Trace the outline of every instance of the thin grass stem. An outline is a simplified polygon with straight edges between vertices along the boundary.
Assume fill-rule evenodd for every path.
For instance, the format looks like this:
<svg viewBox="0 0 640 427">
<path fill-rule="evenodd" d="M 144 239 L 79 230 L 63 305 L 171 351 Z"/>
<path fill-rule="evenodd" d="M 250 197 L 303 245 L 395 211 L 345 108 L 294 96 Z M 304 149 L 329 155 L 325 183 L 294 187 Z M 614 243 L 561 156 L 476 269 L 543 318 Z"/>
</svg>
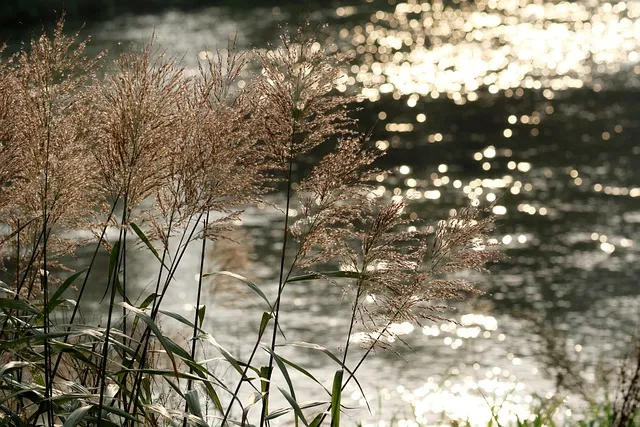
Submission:
<svg viewBox="0 0 640 427">
<path fill-rule="evenodd" d="M 109 344 L 116 293 L 117 283 L 120 267 L 120 263 L 122 256 L 121 251 L 114 264 L 112 273 L 109 278 L 108 286 L 111 286 L 111 293 L 109 303 L 109 308 L 104 338 L 102 353 L 102 357 L 98 380 L 99 386 L 98 420 L 97 421 L 99 426 L 103 418 L 104 396 L 106 386 L 108 357 Z M 118 242 L 119 250 L 122 243 L 124 235 L 124 228 L 127 223 L 127 205 L 128 195 L 124 194 L 124 207 L 120 227 Z"/>
<path fill-rule="evenodd" d="M 194 325 L 192 337 L 191 354 L 190 352 L 191 359 L 195 361 L 196 357 L 196 348 L 199 325 L 199 313 L 201 298 L 203 279 L 206 244 L 206 233 L 208 226 L 210 213 L 207 212 L 204 222 L 202 244 L 199 269 L 198 286 L 194 319 Z M 191 391 L 192 387 L 192 379 L 189 377 L 187 385 L 187 391 Z M 183 427 L 187 427 L 187 417 L 183 421 Z M 185 402 L 185 413 L 188 413 L 189 409 Z M 193 368 L 190 367 L 189 373 L 193 375 Z"/>
<path fill-rule="evenodd" d="M 283 232 L 283 240 L 281 253 L 278 292 L 274 308 L 274 324 L 270 347 L 271 351 L 269 354 L 269 362 L 264 395 L 262 399 L 262 408 L 260 422 L 260 427 L 264 425 L 268 410 L 268 401 L 270 389 L 270 381 L 274 360 L 273 352 L 275 348 L 279 323 L 279 313 L 281 300 L 285 284 L 284 275 L 287 245 L 289 230 L 288 226 L 289 220 L 289 211 L 291 199 L 292 185 L 293 159 L 294 160 L 292 152 L 296 133 L 294 128 L 292 133 L 288 158 L 287 188 L 285 214 Z"/>
</svg>

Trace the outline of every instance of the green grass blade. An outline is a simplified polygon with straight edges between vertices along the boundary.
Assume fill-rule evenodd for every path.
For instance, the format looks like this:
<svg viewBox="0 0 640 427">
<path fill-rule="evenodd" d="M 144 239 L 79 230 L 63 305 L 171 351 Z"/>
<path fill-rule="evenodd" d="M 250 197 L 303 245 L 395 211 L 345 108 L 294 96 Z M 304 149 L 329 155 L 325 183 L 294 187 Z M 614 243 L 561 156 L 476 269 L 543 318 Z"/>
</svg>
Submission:
<svg viewBox="0 0 640 427">
<path fill-rule="evenodd" d="M 273 315 L 267 312 L 263 312 L 263 313 L 260 324 L 259 331 L 259 336 L 262 336 L 267 327 L 269 322 L 273 317 Z"/>
<path fill-rule="evenodd" d="M 346 365 L 342 363 L 342 361 L 330 351 L 323 347 L 316 344 L 300 341 L 296 342 L 284 344 L 287 345 L 292 345 L 290 346 L 305 348 L 317 351 L 320 351 L 326 355 L 339 365 L 343 369 L 352 377 L 360 391 L 363 397 L 365 395 L 364 390 L 355 375 L 353 375 Z M 365 402 L 369 412 L 371 412 L 371 408 L 365 396 Z"/>
<path fill-rule="evenodd" d="M 166 376 L 163 378 L 167 383 L 177 394 L 179 396 L 183 398 L 184 398 L 184 394 L 183 393 L 180 389 L 179 385 L 172 381 L 171 379 L 172 375 L 170 376 Z"/>
<path fill-rule="evenodd" d="M 307 420 L 306 419 L 302 410 L 295 399 L 285 390 L 280 387 L 278 387 L 278 388 L 281 393 L 289 403 L 293 409 L 297 417 L 302 421 L 304 425 L 308 427 L 309 425 Z"/>
<path fill-rule="evenodd" d="M 283 361 L 283 362 L 301 373 L 319 385 L 324 389 L 328 396 L 330 396 L 331 392 L 317 379 L 309 372 L 305 369 L 300 366 L 281 356 L 278 357 Z"/>
<path fill-rule="evenodd" d="M 331 401 L 331 427 L 339 427 L 340 423 L 341 407 L 341 401 L 342 383 L 344 371 L 339 369 L 335 374 L 333 383 Z"/>
<path fill-rule="evenodd" d="M 201 307 L 195 309 L 197 309 L 197 313 L 199 324 L 199 325 L 203 325 L 206 311 L 206 306 L 204 305 Z"/>
<path fill-rule="evenodd" d="M 208 333 L 204 333 L 204 339 L 215 347 L 222 355 L 233 367 L 242 377 L 244 372 L 241 366 L 240 362 L 234 357 L 232 356 L 230 352 L 225 349 L 222 345 L 218 343 L 212 335 Z"/>
<path fill-rule="evenodd" d="M 193 389 L 185 393 L 185 398 L 187 405 L 188 411 L 192 414 L 200 418 L 203 418 L 201 405 L 200 404 L 199 396 L 197 390 Z"/>
<path fill-rule="evenodd" d="M 131 222 L 130 225 L 132 229 L 136 234 L 152 253 L 158 261 L 162 263 L 161 257 L 156 249 L 150 241 L 146 235 L 135 223 Z"/>
<path fill-rule="evenodd" d="M 183 316 L 177 313 L 172 312 L 163 310 L 159 310 L 157 311 L 161 313 L 176 320 L 181 323 L 192 328 L 195 326 L 191 321 L 187 319 Z"/>
<path fill-rule="evenodd" d="M 319 427 L 322 423 L 326 415 L 326 412 L 321 412 L 323 413 L 320 413 L 314 418 L 309 427 Z"/>
<path fill-rule="evenodd" d="M 80 270 L 69 277 L 61 284 L 54 294 L 50 297 L 48 305 L 48 312 L 49 314 L 60 304 L 65 300 L 60 299 L 60 297 L 79 276 L 87 271 L 86 267 L 85 269 Z"/>
<path fill-rule="evenodd" d="M 73 411 L 63 424 L 63 427 L 74 427 L 81 423 L 82 421 L 87 415 L 89 411 L 94 405 L 86 405 L 80 407 Z"/>
<path fill-rule="evenodd" d="M 290 413 L 294 409 L 289 407 L 290 408 L 279 408 L 269 413 L 265 420 L 271 420 L 282 416 Z M 327 405 L 331 402 L 325 401 L 312 401 L 310 402 L 300 403 L 299 406 L 302 409 L 307 409 L 324 405 Z M 310 427 L 314 426 L 312 425 L 315 420 L 310 424 Z"/>
<path fill-rule="evenodd" d="M 260 389 L 261 401 L 261 419 L 265 420 L 269 413 L 270 393 L 268 391 L 268 382 L 271 377 L 272 370 L 273 369 L 267 366 L 262 366 L 259 371 L 260 383 L 261 391 Z M 260 424 L 262 425 L 262 421 Z"/>
<path fill-rule="evenodd" d="M 172 350 L 175 349 L 176 345 L 170 345 L 168 338 L 166 338 L 157 325 L 150 316 L 143 311 L 125 302 L 118 303 L 130 311 L 132 311 L 138 316 L 147 324 L 161 344 L 165 350 L 167 355 L 170 359 L 175 373 L 177 374 L 178 370 L 177 365 L 174 354 Z"/>
<path fill-rule="evenodd" d="M 297 398 L 295 392 L 294 386 L 288 371 L 286 365 L 282 360 L 272 349 L 267 346 L 263 346 L 263 350 L 264 349 L 273 356 L 275 362 L 282 374 L 289 388 L 289 392 L 293 400 L 297 402 Z M 269 414 L 265 414 L 265 417 Z M 296 422 L 297 425 L 297 419 Z"/>
</svg>

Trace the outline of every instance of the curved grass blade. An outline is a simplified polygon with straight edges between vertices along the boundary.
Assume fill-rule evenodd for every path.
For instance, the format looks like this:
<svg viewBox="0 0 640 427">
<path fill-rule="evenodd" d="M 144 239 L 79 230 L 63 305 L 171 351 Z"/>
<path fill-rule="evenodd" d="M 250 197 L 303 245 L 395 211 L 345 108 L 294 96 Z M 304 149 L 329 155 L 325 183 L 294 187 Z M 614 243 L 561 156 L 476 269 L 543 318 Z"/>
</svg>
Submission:
<svg viewBox="0 0 640 427">
<path fill-rule="evenodd" d="M 304 425 L 308 427 L 309 425 L 303 412 L 296 400 L 285 390 L 280 387 L 277 387 L 281 393 L 289 403 L 293 409 L 293 410 L 297 417 L 302 421 Z"/>
<path fill-rule="evenodd" d="M 179 386 L 168 377 L 164 377 L 164 379 L 167 383 L 177 394 L 179 396 L 183 398 L 184 398 L 184 395 Z"/>
<path fill-rule="evenodd" d="M 322 352 L 328 356 L 346 371 L 355 382 L 362 396 L 366 396 L 362 387 L 357 378 L 342 361 L 326 348 L 316 344 L 301 341 L 295 342 L 284 344 L 296 347 L 305 348 Z M 365 397 L 365 402 L 368 410 L 371 412 L 371 409 L 367 398 Z"/>
<path fill-rule="evenodd" d="M 130 225 L 132 229 L 136 234 L 152 253 L 155 257 L 163 266 L 166 270 L 168 267 L 162 263 L 162 260 L 158 252 L 146 235 L 135 223 L 131 222 Z"/>
<path fill-rule="evenodd" d="M 331 392 L 318 380 L 309 372 L 305 369 L 300 366 L 281 356 L 278 356 L 284 363 L 290 366 L 301 373 L 309 378 L 319 385 L 324 389 L 328 396 L 331 396 Z"/>
<path fill-rule="evenodd" d="M 328 277 L 333 278 L 345 278 L 360 279 L 361 274 L 357 272 L 351 271 L 336 270 L 336 271 L 321 272 L 315 273 L 311 273 L 295 276 L 290 278 L 285 282 L 289 283 L 303 281 L 316 280 L 323 279 Z"/>
<path fill-rule="evenodd" d="M 222 355 L 233 367 L 241 376 L 243 380 L 247 381 L 251 383 L 250 379 L 244 375 L 244 371 L 241 366 L 247 366 L 255 372 L 259 372 L 256 368 L 239 361 L 228 351 L 220 344 L 215 339 L 212 335 L 208 333 L 203 334 L 204 339 L 218 349 Z"/>
<path fill-rule="evenodd" d="M 158 252 L 146 235 L 134 222 L 132 222 L 129 224 L 131 228 L 152 253 L 159 261 L 161 260 Z"/>
<path fill-rule="evenodd" d="M 63 424 L 63 427 L 74 427 L 81 423 L 84 418 L 86 417 L 93 405 L 86 405 L 80 407 L 73 411 Z"/>
<path fill-rule="evenodd" d="M 164 336 L 159 328 L 150 316 L 147 315 L 144 311 L 137 308 L 125 302 L 118 303 L 123 307 L 129 310 L 134 312 L 138 316 L 147 324 L 161 344 L 165 350 L 172 363 L 174 371 L 177 376 L 178 370 L 177 365 L 174 354 L 172 350 L 179 346 L 175 345 L 170 345 L 168 338 Z M 185 353 L 188 359 L 188 354 L 185 352 Z"/>
<path fill-rule="evenodd" d="M 7 372 L 9 372 L 16 369 L 20 369 L 22 368 L 30 365 L 30 363 L 22 361 L 12 361 L 5 364 L 0 367 L 0 376 L 2 376 Z"/>
<path fill-rule="evenodd" d="M 67 278 L 59 287 L 54 294 L 50 297 L 48 305 L 48 312 L 49 314 L 60 304 L 65 300 L 60 299 L 60 297 L 79 276 L 87 271 L 85 267 Z"/>
<path fill-rule="evenodd" d="M 146 369 L 125 369 L 117 372 L 115 375 L 118 375 L 126 371 L 130 372 L 147 374 L 153 376 L 169 377 L 174 378 L 176 377 L 174 371 L 166 369 L 144 368 Z M 184 379 L 203 382 L 214 383 L 221 388 L 226 391 L 230 393 L 232 392 L 219 380 L 215 378 L 215 381 L 205 379 L 198 375 L 187 373 L 189 372 L 178 372 L 178 379 Z"/>
<path fill-rule="evenodd" d="M 264 420 L 271 420 L 280 417 L 289 413 L 294 410 L 292 408 L 280 408 L 271 412 Z M 313 401 L 299 404 L 300 409 L 307 409 L 319 406 L 327 405 L 331 402 L 328 401 Z M 310 425 L 310 427 L 313 425 L 313 421 Z"/>
<path fill-rule="evenodd" d="M 191 321 L 187 319 L 183 316 L 177 313 L 172 312 L 163 310 L 158 310 L 158 312 L 163 314 L 176 320 L 183 324 L 192 328 L 195 326 Z M 201 332 L 203 331 L 199 329 Z"/>
<path fill-rule="evenodd" d="M 242 276 L 232 272 L 226 271 L 215 271 L 217 272 L 208 273 L 203 275 L 203 278 L 208 277 L 213 277 L 219 275 L 223 275 L 231 277 L 236 279 L 240 281 L 246 285 L 255 293 L 263 299 L 266 303 L 271 311 L 273 311 L 273 307 L 266 296 L 258 286 L 250 280 Z"/>
</svg>

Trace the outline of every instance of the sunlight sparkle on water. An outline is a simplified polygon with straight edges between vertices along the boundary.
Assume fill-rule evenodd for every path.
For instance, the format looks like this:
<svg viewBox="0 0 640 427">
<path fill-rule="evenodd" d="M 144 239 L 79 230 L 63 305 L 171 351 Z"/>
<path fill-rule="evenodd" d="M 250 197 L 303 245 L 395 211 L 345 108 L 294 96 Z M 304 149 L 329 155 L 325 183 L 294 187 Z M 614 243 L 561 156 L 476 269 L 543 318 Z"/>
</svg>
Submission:
<svg viewBox="0 0 640 427">
<path fill-rule="evenodd" d="M 472 426 L 487 425 L 494 415 L 500 423 L 509 424 L 515 421 L 529 419 L 533 416 L 532 407 L 533 397 L 526 389 L 525 384 L 514 374 L 521 371 L 522 360 L 510 352 L 506 357 L 511 368 L 507 369 L 507 365 L 495 366 L 461 362 L 447 372 L 426 377 L 422 384 L 412 389 L 400 383 L 391 389 L 385 388 L 379 391 L 379 397 L 383 402 L 392 400 L 406 402 L 411 409 L 411 415 L 396 421 L 394 425 L 440 425 L 438 420 L 459 421 Z M 422 334 L 427 336 L 429 340 L 436 340 L 452 350 L 457 351 L 468 342 L 487 339 L 505 340 L 507 335 L 500 333 L 492 337 L 491 332 L 498 330 L 498 322 L 495 317 L 479 313 L 468 313 L 460 317 L 457 323 L 446 323 L 422 327 Z M 394 332 L 400 334 L 414 331 L 400 324 L 394 324 Z M 363 422 L 367 426 L 382 425 L 387 423 L 383 410 L 377 423 Z M 363 405 L 359 391 L 354 391 L 351 397 Z"/>
<path fill-rule="evenodd" d="M 570 2 L 566 1 L 541 3 L 530 0 L 480 0 L 450 5 L 437 0 L 432 3 L 400 2 L 394 10 L 378 11 L 371 16 L 369 22 L 352 30 L 343 28 L 338 35 L 349 42 L 353 51 L 362 57 L 362 64 L 356 72 L 353 80 L 364 84 L 363 95 L 374 101 L 383 93 L 416 94 L 438 98 L 442 93 L 459 105 L 478 99 L 476 92 L 484 89 L 493 94 L 520 88 L 541 89 L 546 99 L 554 99 L 554 91 L 587 86 L 597 87 L 600 83 L 594 80 L 593 70 L 602 75 L 615 73 L 623 67 L 638 68 L 640 40 L 637 36 L 640 32 L 640 4 L 636 2 L 602 3 Z M 337 9 L 338 16 L 347 16 L 355 12 L 355 8 L 341 7 Z M 507 120 L 511 124 L 516 123 L 517 117 L 513 115 Z M 409 98 L 409 106 L 416 106 L 416 98 Z M 505 137 L 511 136 L 511 129 L 506 129 Z"/>
</svg>

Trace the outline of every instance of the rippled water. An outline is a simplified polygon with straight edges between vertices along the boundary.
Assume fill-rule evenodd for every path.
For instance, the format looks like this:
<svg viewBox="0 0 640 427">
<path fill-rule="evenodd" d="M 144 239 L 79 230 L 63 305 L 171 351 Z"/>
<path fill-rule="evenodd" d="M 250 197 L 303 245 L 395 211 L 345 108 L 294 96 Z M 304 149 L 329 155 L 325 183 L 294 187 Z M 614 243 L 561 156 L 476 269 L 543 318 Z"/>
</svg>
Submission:
<svg viewBox="0 0 640 427">
<path fill-rule="evenodd" d="M 419 419 L 468 419 L 474 424 L 488 421 L 490 403 L 499 404 L 504 417 L 526 416 L 534 394 L 550 397 L 558 383 L 568 383 L 564 371 L 573 369 L 586 380 L 596 382 L 598 360 L 614 364 L 640 319 L 640 262 L 640 144 L 640 2 L 498 0 L 410 2 L 352 0 L 335 7 L 318 6 L 310 16 L 312 21 L 325 22 L 339 49 L 356 56 L 341 89 L 361 92 L 364 126 L 374 126 L 373 137 L 379 149 L 387 151 L 386 166 L 396 166 L 396 175 L 380 185 L 387 196 L 402 195 L 420 216 L 435 219 L 473 199 L 496 203 L 494 211 L 499 217 L 495 238 L 503 243 L 509 259 L 491 268 L 492 276 L 479 278 L 479 287 L 488 293 L 452 314 L 461 325 L 427 325 L 423 330 L 397 325 L 412 350 L 401 350 L 403 358 L 380 352 L 359 375 L 376 414 L 382 408 L 382 421 L 410 412 L 412 404 Z M 199 51 L 227 46 L 228 34 L 238 32 L 240 48 L 261 47 L 277 39 L 279 21 L 296 19 L 298 10 L 286 6 L 251 10 L 217 8 L 126 17 L 89 27 L 96 49 L 118 49 L 117 42 L 145 42 L 153 33 L 170 54 L 184 55 L 187 66 L 195 68 Z M 284 322 L 289 340 L 315 341 L 334 349 L 343 344 L 349 307 L 338 288 L 299 285 L 290 287 L 286 297 Z M 242 294 L 231 302 L 208 301 L 208 313 L 219 340 L 243 355 L 245 342 L 260 320 L 245 316 L 251 302 Z M 256 255 L 256 276 L 268 282 L 271 290 L 280 232 L 273 232 L 278 213 L 255 209 L 247 211 L 246 220 Z M 326 358 L 304 352 L 296 358 L 329 379 L 334 368 Z M 188 282 L 182 282 L 175 292 L 176 307 L 192 311 Z M 359 393 L 352 388 L 348 406 L 364 404 Z M 148 273 L 142 266 L 135 275 L 145 280 Z M 189 263 L 196 263 L 197 254 L 183 268 L 189 278 Z"/>
</svg>

